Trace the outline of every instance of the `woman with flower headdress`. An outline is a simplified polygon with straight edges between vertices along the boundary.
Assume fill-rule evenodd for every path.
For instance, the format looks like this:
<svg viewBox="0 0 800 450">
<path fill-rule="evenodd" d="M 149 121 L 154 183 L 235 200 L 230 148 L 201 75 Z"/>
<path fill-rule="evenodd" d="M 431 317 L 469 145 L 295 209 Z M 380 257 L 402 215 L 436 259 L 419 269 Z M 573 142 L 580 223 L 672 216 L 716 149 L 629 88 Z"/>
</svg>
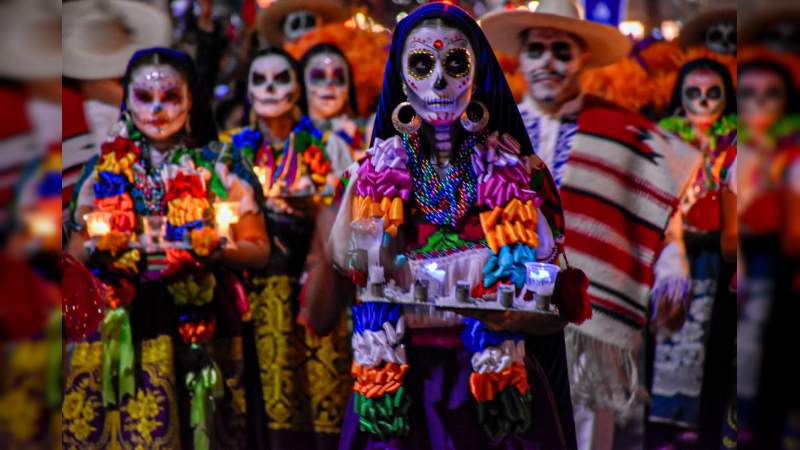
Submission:
<svg viewBox="0 0 800 450">
<path fill-rule="evenodd" d="M 73 291 L 64 292 L 68 337 L 77 343 L 69 365 L 63 411 L 64 446 L 84 448 L 105 448 L 116 445 L 157 448 L 203 448 L 225 444 L 225 448 L 245 448 L 245 414 L 242 376 L 241 323 L 250 314 L 245 292 L 233 269 L 262 267 L 268 261 L 269 247 L 257 180 L 242 155 L 216 142 L 216 131 L 206 96 L 189 55 L 162 47 L 140 50 L 132 56 L 122 82 L 125 90 L 120 119 L 101 148 L 101 154 L 87 164 L 74 193 L 71 209 L 75 226 L 70 247 L 93 272 L 72 270 Z"/>
<path fill-rule="evenodd" d="M 399 23 L 394 33 L 371 145 L 364 160 L 345 170 L 326 257 L 356 288 L 356 304 L 353 308 L 353 396 L 344 422 L 340 448 L 576 448 L 566 373 L 563 328 L 568 321 L 584 321 L 589 303 L 580 291 L 585 280 L 574 268 L 560 272 L 552 299 L 560 315 L 545 307 L 534 311 L 527 267 L 555 268 L 562 261 L 563 223 L 559 198 L 550 174 L 533 152 L 502 71 L 483 33 L 467 12 L 447 2 L 422 5 Z M 333 314 L 332 303 L 344 306 L 341 298 L 330 295 L 331 283 L 312 283 L 308 284 L 309 309 Z M 501 309 L 480 311 L 465 306 L 480 308 L 504 305 Z M 326 321 L 315 318 L 314 324 L 324 330 Z"/>
<path fill-rule="evenodd" d="M 670 312 L 654 324 L 655 343 L 650 420 L 657 423 L 652 430 L 692 441 L 697 439 L 696 429 L 702 429 L 701 434 L 716 434 L 708 442 L 718 442 L 724 405 L 733 382 L 735 322 L 735 300 L 730 292 L 736 255 L 736 194 L 735 172 L 737 127 L 736 97 L 729 69 L 714 60 L 702 58 L 688 62 L 680 70 L 669 109 L 674 115 L 661 121 L 660 125 L 699 149 L 703 157 L 701 166 L 697 169 L 670 225 L 670 232 L 682 237 L 664 248 L 655 268 L 657 282 L 653 290 L 653 303 Z M 660 276 L 670 272 L 674 277 Z M 687 272 L 689 279 L 680 275 Z"/>
<path fill-rule="evenodd" d="M 318 210 L 330 202 L 337 176 L 352 160 L 346 145 L 335 149 L 343 154 L 337 156 L 325 143 L 326 137 L 302 111 L 303 83 L 298 63 L 282 49 L 269 47 L 257 52 L 250 65 L 248 77 L 248 96 L 251 112 L 249 126 L 229 131 L 222 140 L 230 140 L 235 153 L 241 153 L 252 165 L 264 193 L 267 225 L 272 242 L 272 251 L 266 268 L 250 273 L 248 286 L 255 330 L 255 344 L 259 363 L 261 392 L 250 393 L 257 398 L 262 398 L 267 417 L 268 439 L 273 448 L 333 448 L 337 444 L 348 393 L 347 320 L 342 315 L 332 336 L 318 337 L 305 328 L 297 319 L 300 310 L 302 281 L 307 265 L 314 262 L 307 259 Z"/>
</svg>

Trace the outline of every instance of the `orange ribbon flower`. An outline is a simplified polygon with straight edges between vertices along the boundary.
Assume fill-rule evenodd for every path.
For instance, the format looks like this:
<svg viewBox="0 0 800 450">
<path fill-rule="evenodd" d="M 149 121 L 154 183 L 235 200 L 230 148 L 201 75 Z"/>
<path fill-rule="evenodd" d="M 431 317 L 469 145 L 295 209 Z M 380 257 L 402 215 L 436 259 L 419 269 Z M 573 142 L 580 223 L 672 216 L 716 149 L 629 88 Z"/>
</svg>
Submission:
<svg viewBox="0 0 800 450">
<path fill-rule="evenodd" d="M 387 363 L 381 368 L 366 367 L 353 362 L 351 369 L 351 373 L 356 380 L 353 389 L 354 392 L 358 392 L 368 398 L 373 398 L 380 397 L 387 393 L 394 393 L 402 384 L 403 378 L 409 367 L 407 364 Z"/>
<path fill-rule="evenodd" d="M 129 236 L 125 233 L 113 230 L 100 238 L 97 243 L 98 250 L 109 251 L 114 257 L 120 252 L 128 248 L 129 240 Z"/>
<path fill-rule="evenodd" d="M 509 386 L 514 386 L 523 395 L 529 388 L 525 366 L 521 363 L 514 363 L 507 369 L 501 372 L 479 373 L 473 372 L 470 376 L 470 389 L 475 399 L 480 402 L 489 401 L 493 400 L 499 392 L 501 392 Z"/>
<path fill-rule="evenodd" d="M 373 201 L 369 196 L 363 197 L 359 196 L 355 196 L 353 200 L 353 219 L 356 220 L 362 218 L 383 218 L 384 222 L 384 229 L 390 236 L 395 237 L 398 229 L 404 220 L 403 203 L 401 197 L 382 197 L 380 202 Z"/>
<path fill-rule="evenodd" d="M 521 242 L 537 249 L 539 242 L 538 236 L 535 230 L 538 222 L 538 217 L 536 208 L 531 200 L 523 203 L 518 199 L 513 199 L 503 208 L 499 207 L 480 213 L 479 217 L 488 245 L 496 255 L 503 246 Z"/>
</svg>

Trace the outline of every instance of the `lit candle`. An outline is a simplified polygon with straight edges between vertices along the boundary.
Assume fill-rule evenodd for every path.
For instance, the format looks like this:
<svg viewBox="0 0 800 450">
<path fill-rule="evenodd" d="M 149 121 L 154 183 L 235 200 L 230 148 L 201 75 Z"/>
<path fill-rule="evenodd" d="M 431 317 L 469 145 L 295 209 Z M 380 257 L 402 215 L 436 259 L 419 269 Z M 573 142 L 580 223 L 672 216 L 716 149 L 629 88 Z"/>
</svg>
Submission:
<svg viewBox="0 0 800 450">
<path fill-rule="evenodd" d="M 227 201 L 225 202 L 218 202 L 214 204 L 215 212 L 215 220 L 219 236 L 227 238 L 229 242 L 231 240 L 230 231 L 230 225 L 239 222 L 238 202 Z"/>
<path fill-rule="evenodd" d="M 45 212 L 33 212 L 28 214 L 25 220 L 29 234 L 34 238 L 44 240 L 50 239 L 57 234 L 57 227 L 56 223 L 53 219 L 52 215 Z"/>
<path fill-rule="evenodd" d="M 87 231 L 91 238 L 98 238 L 107 235 L 111 230 L 111 213 L 103 211 L 94 211 L 83 216 L 86 223 Z"/>
<path fill-rule="evenodd" d="M 546 296 L 552 295 L 554 288 L 557 275 L 560 269 L 557 265 L 535 262 L 530 262 L 525 264 L 527 272 L 526 286 L 531 291 L 539 295 Z"/>
</svg>

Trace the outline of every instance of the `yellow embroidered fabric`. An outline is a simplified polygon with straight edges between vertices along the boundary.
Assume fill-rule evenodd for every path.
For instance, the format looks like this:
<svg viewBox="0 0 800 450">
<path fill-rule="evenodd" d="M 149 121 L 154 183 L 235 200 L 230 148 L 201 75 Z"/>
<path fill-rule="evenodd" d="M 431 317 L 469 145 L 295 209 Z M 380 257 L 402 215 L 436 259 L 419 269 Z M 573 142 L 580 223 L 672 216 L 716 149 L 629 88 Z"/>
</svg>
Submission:
<svg viewBox="0 0 800 450">
<path fill-rule="evenodd" d="M 169 449 L 180 448 L 178 414 L 175 393 L 175 373 L 172 341 L 167 335 L 141 342 L 141 377 L 137 377 L 137 388 L 135 396 L 124 398 L 120 409 L 105 409 L 102 405 L 101 366 L 102 342 L 86 342 L 77 344 L 73 353 L 67 376 L 65 397 L 62 409 L 62 444 L 64 449 Z"/>
<path fill-rule="evenodd" d="M 54 412 L 45 403 L 45 371 L 48 355 L 48 343 L 43 340 L 28 340 L 0 346 L 0 366 L 3 372 L 0 378 L 0 449 L 56 448 L 55 443 L 56 438 L 48 427 L 50 424 L 48 418 Z"/>
<path fill-rule="evenodd" d="M 281 275 L 255 279 L 254 283 L 260 290 L 249 294 L 256 331 L 256 342 L 264 401 L 271 429 L 310 431 L 322 433 L 339 433 L 351 389 L 348 324 L 344 314 L 338 327 L 331 335 L 324 337 L 311 336 L 303 326 L 296 323 L 292 302 L 296 300 L 297 281 L 289 276 Z"/>
</svg>

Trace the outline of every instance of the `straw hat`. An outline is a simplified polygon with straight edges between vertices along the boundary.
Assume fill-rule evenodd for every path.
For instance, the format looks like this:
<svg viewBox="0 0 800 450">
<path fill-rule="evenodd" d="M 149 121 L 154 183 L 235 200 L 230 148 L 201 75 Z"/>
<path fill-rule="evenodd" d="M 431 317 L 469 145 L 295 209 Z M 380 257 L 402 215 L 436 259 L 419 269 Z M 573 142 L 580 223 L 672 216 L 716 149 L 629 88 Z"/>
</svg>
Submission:
<svg viewBox="0 0 800 450">
<path fill-rule="evenodd" d="M 349 9 L 337 0 L 274 0 L 265 8 L 259 11 L 257 19 L 257 28 L 259 33 L 272 45 L 278 46 L 283 44 L 285 40 L 283 29 L 283 21 L 291 12 L 304 10 L 312 12 L 318 15 L 324 23 L 341 21 L 345 20 L 350 16 Z"/>
<path fill-rule="evenodd" d="M 735 25 L 737 20 L 737 10 L 734 8 L 725 8 L 723 9 L 715 9 L 704 11 L 691 18 L 681 30 L 678 40 L 681 47 L 689 47 L 697 45 L 704 45 L 708 28 L 716 23 L 725 22 L 731 23 Z"/>
<path fill-rule="evenodd" d="M 63 4 L 63 74 L 68 77 L 85 80 L 117 78 L 123 75 L 129 60 L 135 51 L 143 48 L 169 45 L 171 33 L 171 24 L 168 16 L 160 10 L 141 2 L 129 0 L 80 0 Z"/>
<path fill-rule="evenodd" d="M 28 80 L 55 78 L 61 76 L 61 20 L 59 3 L 33 0 L 15 0 L 0 4 L 0 76 L 13 79 Z"/>
<path fill-rule="evenodd" d="M 629 38 L 623 35 L 617 28 L 585 20 L 581 9 L 573 0 L 541 0 L 535 12 L 526 9 L 504 10 L 490 12 L 480 19 L 480 24 L 493 48 L 504 53 L 512 55 L 520 51 L 522 43 L 521 37 L 523 32 L 534 27 L 542 27 L 558 29 L 580 37 L 586 45 L 591 57 L 586 67 L 598 67 L 610 64 L 626 56 L 630 51 L 632 44 Z"/>
</svg>

